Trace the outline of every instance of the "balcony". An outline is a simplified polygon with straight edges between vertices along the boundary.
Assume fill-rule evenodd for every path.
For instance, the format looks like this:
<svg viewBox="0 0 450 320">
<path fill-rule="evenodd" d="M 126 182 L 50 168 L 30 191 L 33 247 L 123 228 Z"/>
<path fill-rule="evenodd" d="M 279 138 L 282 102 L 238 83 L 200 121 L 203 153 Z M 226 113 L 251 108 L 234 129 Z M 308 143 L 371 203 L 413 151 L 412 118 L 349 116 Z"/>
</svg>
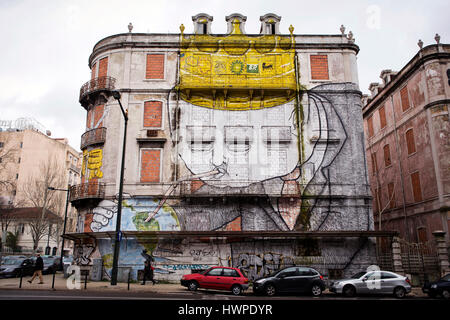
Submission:
<svg viewBox="0 0 450 320">
<path fill-rule="evenodd" d="M 81 142 L 80 146 L 81 150 L 82 150 L 89 146 L 98 144 L 102 144 L 105 142 L 106 134 L 106 128 L 102 127 L 101 128 L 93 129 L 86 132 L 81 136 Z"/>
<path fill-rule="evenodd" d="M 205 182 L 198 180 L 180 181 L 180 196 L 185 197 L 211 197 L 215 196 L 226 197 L 239 197 L 243 196 L 266 197 L 300 197 L 303 186 L 290 182 L 285 184 L 278 182 L 267 182 L 263 183 L 259 182 L 237 181 L 231 181 L 209 180 L 207 182 L 209 186 L 208 188 L 202 188 Z M 234 185 L 234 187 L 230 187 L 230 185 Z"/>
<path fill-rule="evenodd" d="M 101 93 L 109 95 L 111 91 L 115 90 L 115 85 L 116 79 L 108 76 L 104 76 L 102 77 L 98 77 L 91 80 L 87 82 L 81 87 L 80 91 L 79 102 L 85 109 L 89 104 L 94 103 L 95 100 Z"/>
<path fill-rule="evenodd" d="M 76 185 L 70 187 L 70 199 L 69 197 L 71 203 L 76 206 L 82 203 L 87 202 L 92 202 L 99 201 L 104 199 L 105 193 L 105 184 L 97 182 L 91 182 L 87 183 Z"/>
</svg>

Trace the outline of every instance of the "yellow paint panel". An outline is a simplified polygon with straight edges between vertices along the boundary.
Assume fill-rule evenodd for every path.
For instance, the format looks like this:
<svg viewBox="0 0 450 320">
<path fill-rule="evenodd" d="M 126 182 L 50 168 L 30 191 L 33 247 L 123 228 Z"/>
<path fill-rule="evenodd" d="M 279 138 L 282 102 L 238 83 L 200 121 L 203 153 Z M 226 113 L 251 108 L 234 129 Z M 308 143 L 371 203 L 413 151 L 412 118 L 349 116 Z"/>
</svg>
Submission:
<svg viewBox="0 0 450 320">
<path fill-rule="evenodd" d="M 291 100 L 295 97 L 296 90 L 294 36 L 265 35 L 257 37 L 249 37 L 241 33 L 236 21 L 233 34 L 226 36 L 195 35 L 190 37 L 181 36 L 180 71 L 180 81 L 179 88 L 182 99 L 193 104 L 205 107 L 232 110 L 240 110 L 257 109 L 279 105 Z"/>
</svg>

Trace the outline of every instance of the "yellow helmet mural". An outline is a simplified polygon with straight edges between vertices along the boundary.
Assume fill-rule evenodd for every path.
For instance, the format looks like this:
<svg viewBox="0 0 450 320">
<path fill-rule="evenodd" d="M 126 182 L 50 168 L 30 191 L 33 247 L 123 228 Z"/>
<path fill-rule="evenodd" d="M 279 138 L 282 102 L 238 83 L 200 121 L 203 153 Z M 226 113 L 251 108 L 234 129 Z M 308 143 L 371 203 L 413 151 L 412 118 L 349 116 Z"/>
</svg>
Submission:
<svg viewBox="0 0 450 320">
<path fill-rule="evenodd" d="M 180 71 L 180 80 L 178 88 L 183 100 L 198 106 L 222 110 L 253 110 L 276 106 L 288 102 L 295 98 L 297 87 L 295 72 L 295 40 L 293 34 L 293 26 L 288 30 L 292 33 L 288 36 L 274 35 L 246 36 L 241 32 L 239 20 L 234 19 L 232 33 L 225 36 L 213 36 L 206 34 L 184 35 L 184 26 L 180 26 L 181 34 Z"/>
</svg>

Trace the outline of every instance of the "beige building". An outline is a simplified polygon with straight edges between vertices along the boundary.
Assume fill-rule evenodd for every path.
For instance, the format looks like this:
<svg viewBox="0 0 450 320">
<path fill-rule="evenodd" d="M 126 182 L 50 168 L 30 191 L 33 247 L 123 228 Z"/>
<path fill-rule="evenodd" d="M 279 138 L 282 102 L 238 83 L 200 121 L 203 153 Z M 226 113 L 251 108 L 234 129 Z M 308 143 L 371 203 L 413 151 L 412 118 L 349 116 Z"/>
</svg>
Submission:
<svg viewBox="0 0 450 320">
<path fill-rule="evenodd" d="M 66 199 L 67 194 L 63 191 L 52 191 L 47 188 L 68 189 L 69 185 L 78 184 L 80 180 L 81 162 L 81 154 L 69 145 L 67 138 L 51 138 L 48 130 L 46 135 L 39 130 L 30 126 L 18 128 L 9 128 L 5 131 L 0 132 L 0 205 L 4 208 L 22 208 L 43 207 L 45 202 L 47 208 L 64 219 Z M 69 203 L 68 210 L 66 232 L 70 232 L 75 229 L 76 212 Z M 28 246 L 32 234 L 24 227 L 25 232 L 20 232 L 19 246 Z M 59 247 L 60 238 L 59 236 L 62 232 L 62 224 L 58 236 L 53 229 L 54 235 L 50 242 L 50 247 Z M 39 242 L 39 247 L 45 248 L 47 244 L 47 237 Z"/>
</svg>

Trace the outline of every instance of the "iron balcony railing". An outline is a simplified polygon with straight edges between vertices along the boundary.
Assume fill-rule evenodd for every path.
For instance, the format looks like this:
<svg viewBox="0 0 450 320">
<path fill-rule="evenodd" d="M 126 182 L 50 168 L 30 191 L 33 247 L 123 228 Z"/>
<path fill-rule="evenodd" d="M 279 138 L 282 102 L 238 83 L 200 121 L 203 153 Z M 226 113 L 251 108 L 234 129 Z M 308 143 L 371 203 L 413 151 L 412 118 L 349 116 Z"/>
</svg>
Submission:
<svg viewBox="0 0 450 320">
<path fill-rule="evenodd" d="M 115 85 L 116 79 L 112 77 L 106 76 L 98 77 L 91 80 L 87 82 L 81 87 L 80 92 L 79 102 L 83 105 L 89 100 L 89 96 L 94 93 L 105 91 L 112 91 L 115 89 Z"/>
<path fill-rule="evenodd" d="M 105 184 L 97 182 L 87 182 L 89 183 L 84 183 L 76 185 L 70 187 L 70 202 L 77 201 L 87 199 L 104 199 L 105 195 Z"/>
<path fill-rule="evenodd" d="M 102 127 L 101 128 L 93 129 L 85 132 L 81 137 L 81 142 L 80 147 L 82 150 L 89 146 L 98 144 L 102 144 L 105 142 L 106 134 L 106 128 Z"/>
</svg>

